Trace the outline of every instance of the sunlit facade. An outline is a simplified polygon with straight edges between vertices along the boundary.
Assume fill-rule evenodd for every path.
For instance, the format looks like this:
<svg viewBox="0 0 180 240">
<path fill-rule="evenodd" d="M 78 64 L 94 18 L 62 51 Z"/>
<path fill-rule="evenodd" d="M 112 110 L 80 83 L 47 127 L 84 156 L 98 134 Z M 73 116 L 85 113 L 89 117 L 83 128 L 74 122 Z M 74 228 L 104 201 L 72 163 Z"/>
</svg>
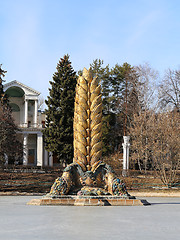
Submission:
<svg viewBox="0 0 180 240">
<path fill-rule="evenodd" d="M 12 114 L 15 121 L 20 130 L 18 134 L 18 138 L 23 142 L 24 147 L 23 158 L 21 163 L 24 165 L 37 166 L 53 166 L 53 158 L 44 148 L 43 137 L 42 130 L 45 124 L 45 114 L 40 110 L 38 110 L 38 102 L 40 93 L 37 91 L 15 80 L 4 85 L 4 92 L 8 95 L 10 103 L 12 110 Z"/>
</svg>

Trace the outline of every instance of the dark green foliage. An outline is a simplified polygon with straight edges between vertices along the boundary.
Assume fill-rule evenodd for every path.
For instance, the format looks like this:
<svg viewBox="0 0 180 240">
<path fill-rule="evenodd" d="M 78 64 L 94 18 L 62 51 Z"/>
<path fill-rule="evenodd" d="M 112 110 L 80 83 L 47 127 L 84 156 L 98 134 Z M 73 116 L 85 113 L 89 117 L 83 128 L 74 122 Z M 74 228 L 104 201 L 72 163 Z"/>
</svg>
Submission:
<svg viewBox="0 0 180 240">
<path fill-rule="evenodd" d="M 74 103 L 76 80 L 76 74 L 71 65 L 68 54 L 61 58 L 57 65 L 57 70 L 53 76 L 53 81 L 50 81 L 51 87 L 49 90 L 49 95 L 47 101 L 46 99 L 47 108 L 45 111 L 47 117 L 46 120 L 46 125 L 44 131 L 43 131 L 45 139 L 45 143 L 47 151 L 51 152 L 58 157 L 59 161 L 63 162 L 64 161 L 68 163 L 72 162 L 73 158 L 73 125 L 74 107 Z"/>
<path fill-rule="evenodd" d="M 115 148 L 115 143 L 116 139 L 114 137 L 114 133 L 113 129 L 115 125 L 115 114 L 113 113 L 105 114 L 104 112 L 103 116 L 103 120 L 102 118 L 103 123 L 102 128 L 102 138 L 103 144 L 102 148 L 103 152 L 103 156 L 104 154 L 105 156 L 113 152 Z"/>
</svg>

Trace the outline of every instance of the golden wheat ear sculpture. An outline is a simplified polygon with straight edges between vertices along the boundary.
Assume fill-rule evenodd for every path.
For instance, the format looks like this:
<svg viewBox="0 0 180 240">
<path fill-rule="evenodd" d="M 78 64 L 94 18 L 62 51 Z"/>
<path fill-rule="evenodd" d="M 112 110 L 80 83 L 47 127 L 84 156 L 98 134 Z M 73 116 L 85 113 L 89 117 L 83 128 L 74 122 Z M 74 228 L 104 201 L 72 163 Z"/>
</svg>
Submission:
<svg viewBox="0 0 180 240">
<path fill-rule="evenodd" d="M 69 165 L 65 168 L 61 177 L 57 178 L 50 191 L 50 196 L 55 195 L 57 196 L 62 195 L 72 194 L 92 196 L 107 195 L 119 195 L 128 196 L 125 186 L 121 180 L 115 176 L 110 166 L 101 161 L 102 151 L 102 110 L 101 87 L 98 78 L 93 76 L 91 68 L 88 70 L 84 68 L 83 75 L 78 78 L 76 89 L 74 119 L 74 156 L 73 163 Z"/>
<path fill-rule="evenodd" d="M 83 75 L 79 77 L 77 82 L 76 89 L 75 103 L 74 122 L 74 162 L 80 164 L 84 171 L 89 170 L 93 171 L 93 170 L 99 162 L 101 158 L 102 154 L 102 106 L 101 91 L 101 87 L 97 76 L 93 78 L 93 76 L 91 68 L 88 70 L 84 67 Z"/>
</svg>

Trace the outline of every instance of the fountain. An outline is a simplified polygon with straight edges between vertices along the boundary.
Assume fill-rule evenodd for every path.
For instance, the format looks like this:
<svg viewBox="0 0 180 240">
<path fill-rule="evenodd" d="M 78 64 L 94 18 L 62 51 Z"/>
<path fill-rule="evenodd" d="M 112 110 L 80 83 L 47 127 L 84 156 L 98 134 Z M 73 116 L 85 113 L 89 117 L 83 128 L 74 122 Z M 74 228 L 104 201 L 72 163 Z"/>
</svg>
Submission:
<svg viewBox="0 0 180 240">
<path fill-rule="evenodd" d="M 129 195 L 122 180 L 116 176 L 114 172 L 110 166 L 102 161 L 102 109 L 101 88 L 98 77 L 93 77 L 92 70 L 84 68 L 83 75 L 78 78 L 76 89 L 75 103 L 74 120 L 74 156 L 73 163 L 67 166 L 64 170 L 62 176 L 57 178 L 51 188 L 50 193 L 45 196 L 41 199 L 33 199 L 27 204 L 46 205 L 74 205 L 83 206 L 126 205 L 147 205 L 148 203 L 144 200 L 139 200 L 134 197 Z"/>
</svg>

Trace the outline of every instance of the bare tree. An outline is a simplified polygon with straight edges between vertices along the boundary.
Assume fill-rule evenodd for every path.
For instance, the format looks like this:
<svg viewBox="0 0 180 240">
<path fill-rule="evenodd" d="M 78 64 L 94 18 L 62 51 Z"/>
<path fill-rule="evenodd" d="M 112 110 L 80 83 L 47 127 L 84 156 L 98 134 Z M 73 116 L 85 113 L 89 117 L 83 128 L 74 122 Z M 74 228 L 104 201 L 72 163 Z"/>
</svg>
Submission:
<svg viewBox="0 0 180 240">
<path fill-rule="evenodd" d="M 161 109 L 168 108 L 172 110 L 173 109 L 180 111 L 180 70 L 174 70 L 168 69 L 166 73 L 162 82 L 159 87 L 159 98 Z"/>
<path fill-rule="evenodd" d="M 176 178 L 177 172 L 180 166 L 180 147 L 179 149 L 180 143 L 180 114 L 177 112 L 167 112 L 165 113 L 159 113 L 158 115 L 154 115 L 154 117 L 152 123 L 151 135 L 150 136 L 152 143 L 151 147 L 153 160 L 154 168 L 164 184 L 167 186 L 171 186 L 175 181 L 176 183 Z"/>
<path fill-rule="evenodd" d="M 10 163 L 14 163 L 15 160 L 20 160 L 22 159 L 23 149 L 23 144 L 17 138 L 17 133 L 19 130 L 17 126 L 15 125 L 14 120 L 12 117 L 12 112 L 9 103 L 9 101 L 3 89 L 3 84 L 4 80 L 1 78 L 6 76 L 5 75 L 6 71 L 2 70 L 1 66 L 2 66 L 0 63 L 0 164 L 4 164 L 6 160 L 7 157 L 9 162 Z"/>
<path fill-rule="evenodd" d="M 10 108 L 8 108 L 4 109 L 3 106 L 2 107 L 0 103 L 0 164 L 4 164 L 5 162 L 5 155 L 8 159 L 8 162 L 11 164 L 15 162 L 17 160 L 20 162 L 22 159 L 23 151 L 23 147 L 22 142 L 18 140 L 17 135 L 17 131 L 19 131 L 19 130 L 15 124 L 13 119 L 11 115 L 11 111 Z"/>
<path fill-rule="evenodd" d="M 45 101 L 43 97 L 41 95 L 38 100 L 38 110 L 44 110 L 44 105 Z"/>
<path fill-rule="evenodd" d="M 145 111 L 141 113 L 134 115 L 133 121 L 129 130 L 131 135 L 131 158 L 134 163 L 138 163 L 139 169 L 142 171 L 148 169 L 148 164 L 150 164 L 158 175 L 162 181 L 166 186 L 172 185 L 176 180 L 177 172 L 180 166 L 180 148 L 179 150 L 180 142 L 180 113 L 175 111 L 168 112 L 156 113 L 152 111 Z"/>
<path fill-rule="evenodd" d="M 145 110 L 139 114 L 134 114 L 132 119 L 130 129 L 129 127 L 129 132 L 131 140 L 131 160 L 133 161 L 134 169 L 136 164 L 138 164 L 138 167 L 141 172 L 145 171 L 145 173 L 152 166 L 151 149 L 151 141 L 150 137 L 151 127 L 151 123 L 154 112 L 146 110 Z"/>
<path fill-rule="evenodd" d="M 145 170 L 145 174 L 152 164 L 151 152 L 150 148 L 151 142 L 149 138 L 151 129 L 151 120 L 154 114 L 157 109 L 158 101 L 156 87 L 156 82 L 158 78 L 158 72 L 151 67 L 148 63 L 144 63 L 144 64 L 136 66 L 135 69 L 138 76 L 138 81 L 136 85 L 138 96 L 139 102 L 141 103 L 141 107 L 139 107 L 139 111 L 133 114 L 133 116 L 131 119 L 130 126 L 128 130 L 131 138 L 131 157 L 135 168 L 136 163 L 141 172 Z"/>
<path fill-rule="evenodd" d="M 137 86 L 139 90 L 138 89 L 139 95 L 139 99 L 142 104 L 143 107 L 141 108 L 143 111 L 148 109 L 157 108 L 157 104 L 158 100 L 157 95 L 157 89 L 156 82 L 159 76 L 159 73 L 151 67 L 148 63 L 143 63 L 145 64 L 141 64 L 135 67 L 135 69 L 138 75 L 139 81 L 140 84 Z"/>
</svg>

